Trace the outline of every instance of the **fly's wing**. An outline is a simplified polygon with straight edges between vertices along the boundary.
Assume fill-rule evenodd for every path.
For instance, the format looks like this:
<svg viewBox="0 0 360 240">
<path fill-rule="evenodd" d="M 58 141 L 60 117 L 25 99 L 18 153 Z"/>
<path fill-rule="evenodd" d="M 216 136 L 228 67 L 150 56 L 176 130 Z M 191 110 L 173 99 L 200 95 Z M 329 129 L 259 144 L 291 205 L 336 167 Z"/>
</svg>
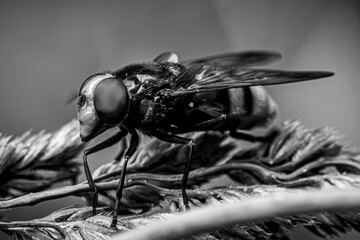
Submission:
<svg viewBox="0 0 360 240">
<path fill-rule="evenodd" d="M 184 61 L 180 64 L 187 67 L 181 71 L 176 79 L 173 80 L 171 84 L 171 89 L 176 90 L 180 88 L 187 88 L 193 84 L 199 84 L 198 80 L 206 78 L 213 72 L 219 72 L 224 70 L 224 69 L 245 67 L 254 66 L 258 66 L 271 63 L 277 61 L 281 59 L 281 54 L 276 52 L 268 51 L 248 51 L 244 52 L 237 52 L 215 55 L 207 57 Z M 169 62 L 174 63 L 179 63 L 179 58 L 177 54 L 173 52 L 165 52 L 156 57 L 152 62 L 163 63 Z M 201 71 L 204 69 L 211 70 L 209 71 Z M 199 76 L 197 79 L 194 77 Z M 204 66 L 208 66 L 205 69 Z"/>
<path fill-rule="evenodd" d="M 161 81 L 154 81 L 151 87 L 151 92 L 156 92 L 156 95 L 166 93 L 167 96 L 174 96 L 227 89 L 252 86 L 280 84 L 296 82 L 317 79 L 332 76 L 333 72 L 315 71 L 290 71 L 262 69 L 250 69 L 245 67 L 253 66 L 257 66 L 271 63 L 280 59 L 281 55 L 279 53 L 267 51 L 248 51 L 246 52 L 239 52 L 223 54 L 192 60 L 185 61 L 178 65 L 187 66 L 181 70 L 177 77 L 168 82 L 167 80 Z M 171 52 L 167 52 L 160 55 L 154 59 L 153 63 L 176 64 L 179 60 L 178 55 Z"/>
<path fill-rule="evenodd" d="M 322 71 L 286 71 L 280 70 L 258 69 L 247 69 L 241 68 L 219 69 L 218 67 L 206 66 L 202 66 L 201 70 L 196 68 L 197 64 L 189 66 L 189 69 L 197 69 L 198 71 L 193 80 L 187 79 L 191 84 L 184 84 L 171 93 L 172 96 L 186 94 L 190 94 L 234 88 L 253 86 L 268 85 L 280 84 L 298 82 L 322 78 L 331 76 L 335 73 Z"/>
<path fill-rule="evenodd" d="M 182 62 L 182 64 L 186 65 L 199 64 L 211 66 L 216 66 L 222 68 L 243 67 L 260 66 L 272 63 L 277 61 L 281 59 L 281 54 L 276 52 L 268 51 L 245 51 L 241 52 L 237 52 L 221 54 L 197 59 L 189 60 Z"/>
</svg>

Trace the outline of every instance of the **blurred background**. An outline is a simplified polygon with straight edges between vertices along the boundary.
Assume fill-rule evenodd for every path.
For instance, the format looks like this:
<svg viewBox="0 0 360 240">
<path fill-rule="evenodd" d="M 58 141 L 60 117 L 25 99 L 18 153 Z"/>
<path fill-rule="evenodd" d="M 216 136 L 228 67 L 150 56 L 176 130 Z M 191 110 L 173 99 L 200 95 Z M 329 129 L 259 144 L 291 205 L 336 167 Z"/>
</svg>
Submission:
<svg viewBox="0 0 360 240">
<path fill-rule="evenodd" d="M 280 51 L 284 60 L 270 67 L 293 70 L 326 70 L 336 72 L 336 77 L 310 82 L 267 87 L 280 107 L 280 120 L 298 119 L 308 127 L 332 126 L 344 134 L 350 146 L 358 147 L 360 143 L 359 125 L 360 115 L 360 80 L 359 54 L 360 40 L 360 1 L 315 0 L 297 1 L 292 0 L 272 1 L 238 1 L 234 0 L 220 1 L 191 0 L 175 1 L 163 0 L 103 1 L 9 1 L 0 2 L 0 131 L 16 135 L 20 134 L 29 129 L 54 131 L 76 116 L 76 107 L 63 105 L 72 90 L 77 90 L 85 78 L 93 73 L 109 69 L 113 70 L 130 63 L 152 59 L 160 53 L 166 51 L 176 51 L 183 60 L 225 52 L 254 49 Z M 80 199 L 70 197 L 65 199 L 51 201 L 32 207 L 26 207 L 0 214 L 7 216 L 6 221 L 15 220 L 24 220 L 42 217 L 55 210 L 76 203 L 81 203 Z M 100 164 L 113 159 L 118 147 L 91 156 L 90 164 L 93 169 Z M 318 239 L 301 230 L 295 234 L 294 239 Z M 358 239 L 359 234 L 354 234 L 341 239 Z"/>
</svg>

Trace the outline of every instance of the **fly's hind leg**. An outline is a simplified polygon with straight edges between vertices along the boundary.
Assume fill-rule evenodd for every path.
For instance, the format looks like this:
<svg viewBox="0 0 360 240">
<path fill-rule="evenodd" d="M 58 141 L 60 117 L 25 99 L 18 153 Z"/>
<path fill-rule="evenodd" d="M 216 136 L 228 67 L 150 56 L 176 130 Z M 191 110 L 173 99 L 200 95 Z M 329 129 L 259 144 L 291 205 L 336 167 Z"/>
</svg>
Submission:
<svg viewBox="0 0 360 240">
<path fill-rule="evenodd" d="M 234 128 L 233 127 L 230 131 L 230 134 L 232 137 L 245 140 L 255 142 L 255 141 L 264 142 L 274 138 L 279 132 L 280 130 L 278 126 L 277 125 L 273 125 L 259 134 L 256 134 L 250 131 L 245 130 L 241 130 Z"/>
<path fill-rule="evenodd" d="M 197 130 L 200 131 L 203 129 L 201 128 L 205 128 L 212 125 L 213 124 L 215 124 L 223 121 L 227 119 L 227 115 L 225 114 L 223 114 L 219 116 L 214 118 L 200 123 L 193 126 L 192 129 L 194 129 L 193 131 Z"/>
<path fill-rule="evenodd" d="M 276 137 L 280 134 L 281 130 L 280 126 L 278 124 L 274 124 L 270 126 L 265 130 L 259 134 L 256 134 L 252 132 L 244 130 L 240 130 L 233 127 L 230 131 L 230 136 L 234 137 L 235 138 L 252 142 L 256 142 L 267 143 L 268 141 L 269 145 L 268 143 L 262 152 L 258 152 L 258 159 L 266 159 L 271 158 L 271 154 L 274 143 L 273 142 Z"/>
<path fill-rule="evenodd" d="M 98 200 L 98 191 L 94 181 L 88 164 L 87 157 L 89 155 L 104 149 L 113 145 L 118 142 L 129 133 L 122 131 L 120 132 L 119 132 L 113 136 L 94 146 L 88 149 L 83 152 L 83 161 L 85 174 L 91 190 L 92 192 L 92 201 L 93 215 L 97 214 L 96 213 L 96 209 Z"/>
<path fill-rule="evenodd" d="M 194 139 L 190 139 L 184 138 L 179 136 L 166 133 L 162 131 L 158 130 L 153 135 L 159 139 L 167 142 L 172 143 L 187 144 L 189 147 L 189 151 L 188 156 L 185 167 L 183 171 L 183 175 L 181 183 L 181 187 L 183 200 L 183 203 L 186 209 L 186 210 L 190 210 L 189 205 L 188 197 L 186 191 L 187 182 L 190 170 L 191 164 L 192 155 L 195 144 L 195 140 Z"/>
<path fill-rule="evenodd" d="M 189 139 L 166 133 L 162 131 L 158 130 L 154 135 L 156 137 L 161 140 L 172 143 L 187 144 L 189 147 L 189 152 L 187 160 L 185 167 L 183 171 L 183 176 L 181 184 L 182 195 L 183 199 L 183 203 L 186 209 L 189 210 L 190 208 L 189 209 L 188 197 L 186 191 L 187 182 L 190 170 L 193 151 L 195 144 L 195 140 L 193 139 Z M 202 128 L 205 128 L 213 124 L 215 124 L 223 121 L 227 119 L 227 115 L 226 114 L 222 114 L 222 115 L 195 125 L 190 129 L 188 129 L 188 132 L 193 131 L 201 131 Z"/>
</svg>

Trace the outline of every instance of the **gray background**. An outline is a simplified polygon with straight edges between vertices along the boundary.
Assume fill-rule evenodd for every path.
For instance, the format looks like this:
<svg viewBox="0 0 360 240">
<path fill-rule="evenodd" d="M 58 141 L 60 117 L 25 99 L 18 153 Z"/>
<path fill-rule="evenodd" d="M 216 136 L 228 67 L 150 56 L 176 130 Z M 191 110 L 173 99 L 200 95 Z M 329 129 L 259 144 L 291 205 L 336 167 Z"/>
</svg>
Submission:
<svg viewBox="0 0 360 240">
<path fill-rule="evenodd" d="M 331 1 L 327 0 L 299 1 L 237 1 L 233 0 L 221 1 L 202 1 L 198 0 L 176 1 L 163 0 L 143 1 L 9 1 L 0 2 L 0 131 L 17 135 L 31 128 L 36 130 L 45 129 L 53 131 L 77 115 L 75 106 L 63 106 L 72 89 L 78 89 L 83 80 L 92 73 L 108 69 L 115 69 L 132 62 L 148 60 L 165 51 L 175 51 L 184 59 L 237 50 L 261 49 L 276 50 L 283 53 L 285 59 L 272 67 L 277 68 L 300 70 L 329 70 L 337 73 L 333 78 L 311 82 L 268 87 L 269 90 L 280 106 L 281 120 L 292 119 L 299 119 L 309 127 L 332 126 L 345 135 L 351 146 L 360 146 L 359 126 L 360 112 L 359 51 L 360 35 L 359 22 L 360 4 L 356 1 Z M 9 217 L 5 220 L 22 220 L 41 217 L 58 208 L 80 202 L 80 199 L 70 197 L 3 213 Z M 113 148 L 107 151 L 94 155 L 91 162 L 93 168 L 113 158 L 117 150 Z M 303 235 L 298 234 L 294 239 L 302 239 Z"/>
</svg>

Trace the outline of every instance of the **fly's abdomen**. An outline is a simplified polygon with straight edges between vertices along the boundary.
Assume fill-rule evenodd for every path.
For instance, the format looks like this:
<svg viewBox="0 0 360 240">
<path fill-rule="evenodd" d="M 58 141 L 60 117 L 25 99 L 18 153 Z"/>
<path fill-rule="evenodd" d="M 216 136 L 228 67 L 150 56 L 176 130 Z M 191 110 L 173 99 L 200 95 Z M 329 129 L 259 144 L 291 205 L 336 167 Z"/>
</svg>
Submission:
<svg viewBox="0 0 360 240">
<path fill-rule="evenodd" d="M 273 122 L 277 115 L 277 105 L 264 88 L 256 86 L 249 88 L 240 88 L 225 90 L 208 92 L 197 94 L 186 100 L 181 104 L 169 116 L 170 121 L 174 126 L 172 132 L 182 133 L 190 131 L 206 131 L 211 130 L 226 131 L 234 128 L 245 130 L 251 130 L 257 127 L 261 128 L 265 128 Z M 214 119 L 225 114 L 228 120 L 224 120 L 198 128 L 194 127 L 195 126 Z"/>
<path fill-rule="evenodd" d="M 239 88 L 233 89 L 229 89 L 229 94 L 230 108 L 228 114 L 228 118 L 232 120 L 237 123 L 237 128 L 240 129 L 248 130 L 259 127 L 261 128 L 266 127 L 272 123 L 275 119 L 277 115 L 277 105 L 273 99 L 263 87 L 259 86 L 255 86 L 253 87 Z"/>
</svg>

